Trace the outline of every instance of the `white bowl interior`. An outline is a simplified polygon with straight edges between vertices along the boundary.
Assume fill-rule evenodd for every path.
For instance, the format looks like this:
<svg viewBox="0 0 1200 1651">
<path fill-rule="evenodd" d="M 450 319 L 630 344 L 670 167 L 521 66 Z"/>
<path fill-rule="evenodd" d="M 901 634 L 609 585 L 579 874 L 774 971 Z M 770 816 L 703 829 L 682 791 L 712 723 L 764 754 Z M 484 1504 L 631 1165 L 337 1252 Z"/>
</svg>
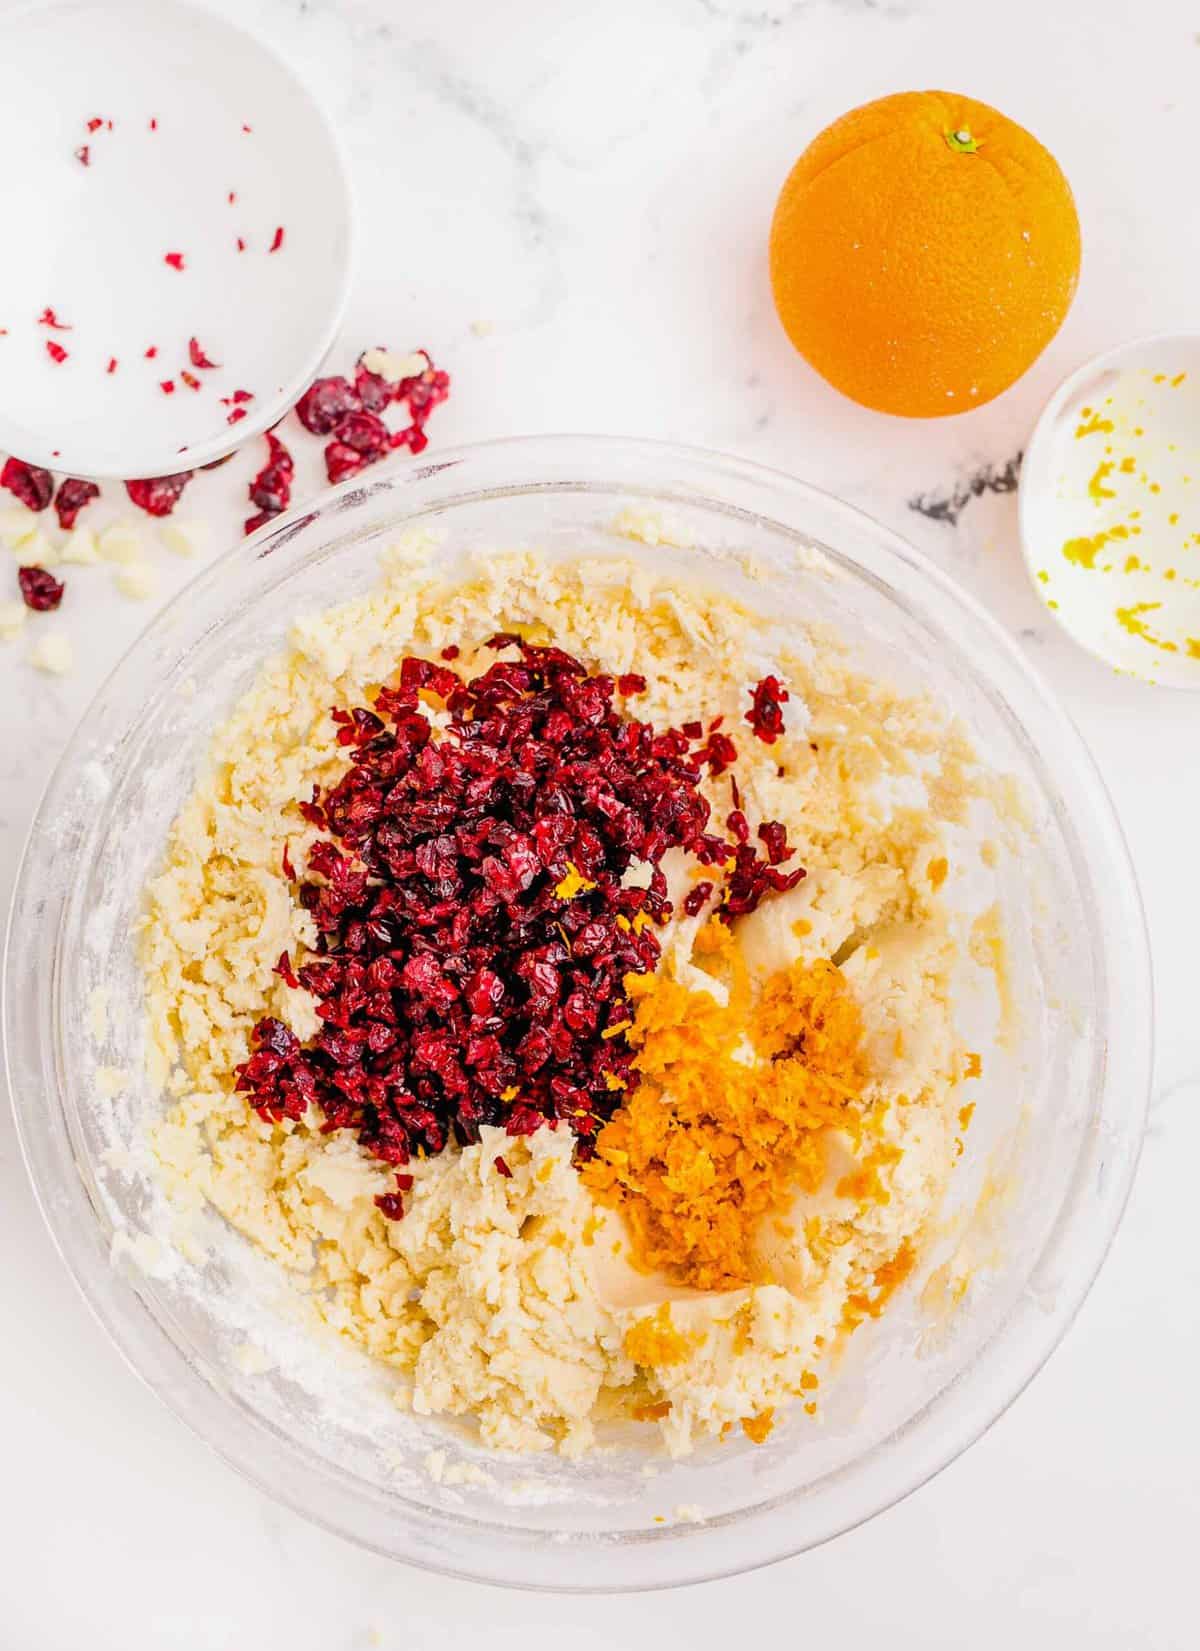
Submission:
<svg viewBox="0 0 1200 1651">
<path fill-rule="evenodd" d="M 1078 1305 L 1111 1235 L 1136 1157 L 1149 1061 L 1148 987 L 1136 895 L 1104 796 L 1076 737 L 986 618 L 866 519 L 781 478 L 754 481 L 772 514 L 747 511 L 749 466 L 704 471 L 694 456 L 614 445 L 591 464 L 569 443 L 545 444 L 537 482 L 504 487 L 507 443 L 353 490 L 240 548 L 151 629 L 94 707 L 35 829 L 17 901 L 10 956 L 9 1051 L 23 1137 L 49 1220 L 94 1305 L 150 1382 L 235 1463 L 303 1511 L 383 1551 L 448 1570 L 532 1586 L 625 1587 L 664 1584 L 746 1567 L 820 1541 L 911 1489 L 980 1432 L 1038 1366 Z M 141 1072 L 140 980 L 130 934 L 143 891 L 211 731 L 297 616 L 361 593 L 374 579 L 378 551 L 413 521 L 435 525 L 450 561 L 472 548 L 542 545 L 552 554 L 638 555 L 695 577 L 699 550 L 706 578 L 746 585 L 731 552 L 749 551 L 771 571 L 765 599 L 783 627 L 801 617 L 830 619 L 869 668 L 905 687 L 927 689 L 957 711 L 994 770 L 1014 776 L 1030 813 L 1019 856 L 969 878 L 959 897 L 963 921 L 996 898 L 1006 915 L 1019 1033 L 1008 1050 L 997 1045 L 993 981 L 967 960 L 959 982 L 962 1021 L 985 1059 L 966 1151 L 953 1181 L 946 1233 L 881 1321 L 863 1326 L 823 1396 L 820 1426 L 797 1413 L 759 1449 L 738 1438 L 673 1465 L 625 1436 L 582 1465 L 547 1457 L 498 1462 L 460 1431 L 400 1414 L 389 1399 L 389 1377 L 345 1346 L 317 1343 L 294 1326 L 281 1273 L 213 1219 L 213 1253 L 189 1259 L 171 1243 L 171 1214 L 145 1171 L 139 1130 L 159 1101 L 136 1076 L 118 1103 L 97 1096 L 96 1065 Z M 695 551 L 634 546 L 611 530 L 626 503 L 665 509 Z M 952 1257 L 970 1262 L 973 1282 L 957 1310 L 947 1311 L 930 1276 Z M 99 1043 L 87 1034 L 89 993 L 99 983 L 110 989 L 109 1027 Z M 1002 831 L 988 806 L 978 805 L 958 847 Z M 268 1351 L 271 1369 L 246 1371 L 246 1338 Z M 436 1484 L 425 1459 L 443 1450 L 452 1472 Z M 1134 1030 L 1114 1030 L 1118 1001 Z"/>
<path fill-rule="evenodd" d="M 47 467 L 81 476 L 148 477 L 206 463 L 277 420 L 304 389 L 333 340 L 348 289 L 351 241 L 349 188 L 338 144 L 313 98 L 268 47 L 218 17 L 178 0 L 44 0 L 8 9 L 0 19 L 0 147 L 8 157 L 1 188 L 10 240 L 0 280 L 0 448 Z M 195 369 L 188 356 L 192 336 L 219 369 Z M 235 389 L 250 391 L 244 418 L 229 424 Z M 37 320 L 48 307 L 70 330 L 56 331 Z M 50 359 L 48 342 L 68 351 L 62 363 Z M 168 253 L 182 253 L 182 271 L 165 262 Z M 285 233 L 278 252 L 269 251 L 278 227 Z M 186 369 L 200 382 L 195 391 L 180 377 Z"/>
</svg>

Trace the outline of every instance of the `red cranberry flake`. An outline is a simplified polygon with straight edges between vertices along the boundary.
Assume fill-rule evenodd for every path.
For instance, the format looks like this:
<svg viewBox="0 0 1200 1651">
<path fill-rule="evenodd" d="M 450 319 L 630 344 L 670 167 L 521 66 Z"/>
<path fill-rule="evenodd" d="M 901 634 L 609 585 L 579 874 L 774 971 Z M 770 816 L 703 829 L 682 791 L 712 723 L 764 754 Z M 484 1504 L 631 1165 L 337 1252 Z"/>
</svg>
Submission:
<svg viewBox="0 0 1200 1651">
<path fill-rule="evenodd" d="M 0 472 L 0 485 L 12 492 L 17 498 L 31 510 L 40 512 L 48 506 L 54 493 L 54 484 L 51 472 L 43 468 L 30 465 L 10 455 Z"/>
<path fill-rule="evenodd" d="M 57 317 L 55 310 L 50 307 L 46 307 L 38 318 L 38 323 L 55 330 L 73 330 L 71 324 L 62 323 Z"/>
<path fill-rule="evenodd" d="M 75 478 L 65 478 L 59 485 L 54 500 L 54 505 L 60 525 L 65 531 L 74 528 L 79 513 L 87 504 L 100 495 L 100 489 L 95 482 Z"/>
<path fill-rule="evenodd" d="M 75 158 L 85 167 L 90 166 L 90 146 L 85 144 L 76 148 L 74 152 Z"/>
<path fill-rule="evenodd" d="M 35 611 L 50 611 L 58 608 L 64 593 L 64 585 L 45 569 L 37 566 L 26 566 L 19 569 L 18 580 L 22 596 L 26 606 Z"/>
<path fill-rule="evenodd" d="M 107 373 L 111 375 L 117 370 L 118 364 L 118 358 L 110 358 L 106 370 Z"/>
<path fill-rule="evenodd" d="M 188 342 L 189 358 L 191 365 L 198 369 L 213 369 L 220 365 L 210 359 L 196 337 L 191 337 Z"/>
<path fill-rule="evenodd" d="M 282 248 L 284 241 L 284 227 L 278 226 L 275 231 L 271 242 L 268 249 L 268 253 L 274 253 Z"/>
<path fill-rule="evenodd" d="M 188 471 L 151 479 L 130 481 L 125 484 L 128 495 L 133 503 L 155 517 L 163 517 L 172 513 L 184 489 L 195 472 Z"/>
<path fill-rule="evenodd" d="M 164 257 L 164 262 L 177 271 L 183 271 L 185 267 L 184 256 L 181 252 L 168 252 Z"/>
<path fill-rule="evenodd" d="M 56 364 L 60 364 L 68 359 L 68 351 L 54 340 L 46 340 L 45 347 L 48 354 Z"/>
<path fill-rule="evenodd" d="M 254 532 L 266 522 L 287 508 L 294 471 L 294 462 L 288 448 L 271 432 L 266 432 L 269 451 L 268 461 L 249 486 L 250 501 L 257 507 L 257 514 L 246 521 L 244 528 L 245 533 Z"/>
</svg>

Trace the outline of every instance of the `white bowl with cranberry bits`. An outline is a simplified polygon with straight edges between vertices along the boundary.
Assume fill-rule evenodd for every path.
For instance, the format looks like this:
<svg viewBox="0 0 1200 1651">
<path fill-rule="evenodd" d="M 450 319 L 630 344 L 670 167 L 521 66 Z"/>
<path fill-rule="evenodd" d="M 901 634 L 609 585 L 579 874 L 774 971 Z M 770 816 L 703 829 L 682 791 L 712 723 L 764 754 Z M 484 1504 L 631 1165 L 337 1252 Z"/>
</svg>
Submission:
<svg viewBox="0 0 1200 1651">
<path fill-rule="evenodd" d="M 49 0 L 17 8 L 0 20 L 0 146 L 21 163 L 5 167 L 0 193 L 6 223 L 21 227 L 20 250 L 0 267 L 0 449 L 60 473 L 97 478 L 153 478 L 210 463 L 277 421 L 299 398 L 334 340 L 348 293 L 352 249 L 351 196 L 340 145 L 320 107 L 287 66 L 263 43 L 215 15 L 174 0 Z"/>
</svg>

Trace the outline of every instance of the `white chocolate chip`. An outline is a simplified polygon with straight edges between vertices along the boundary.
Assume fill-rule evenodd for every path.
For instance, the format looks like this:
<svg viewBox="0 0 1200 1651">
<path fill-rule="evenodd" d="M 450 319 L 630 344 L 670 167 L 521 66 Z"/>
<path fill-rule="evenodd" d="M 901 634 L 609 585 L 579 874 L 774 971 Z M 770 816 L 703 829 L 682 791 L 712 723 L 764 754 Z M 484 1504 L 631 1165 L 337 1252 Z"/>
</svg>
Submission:
<svg viewBox="0 0 1200 1651">
<path fill-rule="evenodd" d="M 60 546 L 60 558 L 63 563 L 82 565 L 94 565 L 99 562 L 100 556 L 94 533 L 89 527 L 83 526 L 69 531 Z"/>
<path fill-rule="evenodd" d="M 64 676 L 72 670 L 74 662 L 73 650 L 69 639 L 60 633 L 51 633 L 40 638 L 31 649 L 30 658 L 34 667 L 50 675 Z"/>
<path fill-rule="evenodd" d="M 159 530 L 159 537 L 166 548 L 182 557 L 191 557 L 207 549 L 210 539 L 210 528 L 208 522 L 193 518 L 163 523 Z"/>
<path fill-rule="evenodd" d="M 28 610 L 22 600 L 0 602 L 0 640 L 12 640 L 21 632 L 27 622 Z"/>
<path fill-rule="evenodd" d="M 158 588 L 158 576 L 156 570 L 147 563 L 131 563 L 117 568 L 115 575 L 115 584 L 122 594 L 133 600 L 146 600 L 156 595 Z"/>
<path fill-rule="evenodd" d="M 401 357 L 385 350 L 376 348 L 365 352 L 362 358 L 362 365 L 366 370 L 383 378 L 389 383 L 396 384 L 405 379 L 419 376 L 427 370 L 430 364 L 427 356 L 422 352 L 417 352 Z"/>
<path fill-rule="evenodd" d="M 140 561 L 144 553 L 143 539 L 136 523 L 124 518 L 113 523 L 100 534 L 98 541 L 99 554 L 106 560 L 118 564 L 132 564 Z"/>
</svg>

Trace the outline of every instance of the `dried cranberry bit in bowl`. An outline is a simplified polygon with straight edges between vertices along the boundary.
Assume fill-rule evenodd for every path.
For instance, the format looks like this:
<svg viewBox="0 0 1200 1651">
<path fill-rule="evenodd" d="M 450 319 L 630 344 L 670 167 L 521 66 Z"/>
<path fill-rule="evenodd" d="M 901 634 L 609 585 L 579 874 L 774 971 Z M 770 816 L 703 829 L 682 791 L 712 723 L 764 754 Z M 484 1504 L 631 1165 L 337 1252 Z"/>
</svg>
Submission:
<svg viewBox="0 0 1200 1651">
<path fill-rule="evenodd" d="M 11 492 L 32 511 L 39 512 L 45 509 L 50 503 L 54 493 L 54 484 L 51 472 L 41 467 L 30 465 L 11 455 L 6 460 L 0 474 L 0 485 Z"/>
<path fill-rule="evenodd" d="M 745 720 L 758 738 L 769 744 L 773 743 L 784 731 L 784 719 L 781 705 L 789 700 L 788 692 L 774 675 L 767 675 L 752 688 L 752 705 L 745 715 Z"/>
<path fill-rule="evenodd" d="M 196 337 L 192 336 L 189 340 L 188 348 L 190 364 L 197 369 L 216 369 L 220 364 L 210 359 Z"/>
<path fill-rule="evenodd" d="M 27 566 L 19 568 L 18 579 L 22 597 L 26 606 L 33 611 L 49 611 L 59 608 L 66 586 L 46 570 L 37 566 Z"/>
</svg>

